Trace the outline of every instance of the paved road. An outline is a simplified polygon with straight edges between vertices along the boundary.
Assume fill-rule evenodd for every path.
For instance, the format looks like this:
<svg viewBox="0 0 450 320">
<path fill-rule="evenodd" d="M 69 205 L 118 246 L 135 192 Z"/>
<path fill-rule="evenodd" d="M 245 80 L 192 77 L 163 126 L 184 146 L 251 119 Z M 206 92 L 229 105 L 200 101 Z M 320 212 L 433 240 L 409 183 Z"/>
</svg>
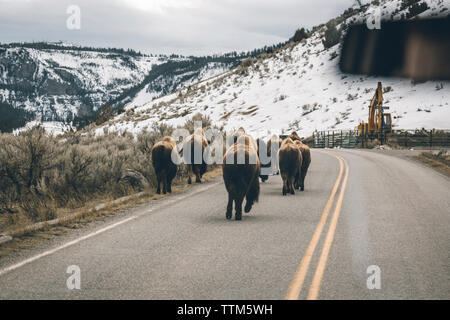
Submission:
<svg viewBox="0 0 450 320">
<path fill-rule="evenodd" d="M 221 180 L 195 187 L 186 192 L 144 205 L 101 222 L 94 223 L 83 229 L 75 230 L 14 256 L 0 260 L 0 299 L 281 299 L 285 298 L 352 299 L 450 299 L 450 234 L 450 179 L 422 165 L 403 159 L 366 151 L 314 151 L 304 193 L 282 197 L 280 176 L 272 177 L 261 188 L 260 202 L 239 222 L 225 220 L 226 192 Z M 69 276 L 66 272 L 68 265 L 78 265 L 81 271 L 81 290 L 67 290 L 66 281 Z M 381 288 L 368 290 L 367 277 L 374 277 L 372 265 L 379 266 Z M 327 200 L 332 205 L 326 210 Z"/>
</svg>

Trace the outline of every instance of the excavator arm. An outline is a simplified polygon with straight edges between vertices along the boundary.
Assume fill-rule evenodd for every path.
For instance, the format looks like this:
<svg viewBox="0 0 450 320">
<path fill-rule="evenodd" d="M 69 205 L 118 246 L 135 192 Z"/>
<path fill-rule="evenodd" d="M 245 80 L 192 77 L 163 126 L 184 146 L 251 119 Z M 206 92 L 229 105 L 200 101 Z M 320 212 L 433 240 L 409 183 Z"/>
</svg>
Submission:
<svg viewBox="0 0 450 320">
<path fill-rule="evenodd" d="M 383 98 L 382 83 L 378 81 L 378 85 L 374 95 L 370 103 L 369 110 L 369 122 L 368 120 L 369 127 L 369 131 L 374 131 L 379 130 L 381 124 L 380 121 L 378 112 L 382 112 Z"/>
<path fill-rule="evenodd" d="M 391 113 L 384 113 L 384 109 L 387 109 L 387 107 L 383 107 L 383 96 L 382 83 L 378 82 L 377 88 L 370 102 L 369 109 L 369 115 L 368 122 L 362 122 L 358 127 L 359 135 L 366 139 L 366 137 L 373 138 L 378 138 L 381 140 L 392 133 L 392 128 Z"/>
</svg>

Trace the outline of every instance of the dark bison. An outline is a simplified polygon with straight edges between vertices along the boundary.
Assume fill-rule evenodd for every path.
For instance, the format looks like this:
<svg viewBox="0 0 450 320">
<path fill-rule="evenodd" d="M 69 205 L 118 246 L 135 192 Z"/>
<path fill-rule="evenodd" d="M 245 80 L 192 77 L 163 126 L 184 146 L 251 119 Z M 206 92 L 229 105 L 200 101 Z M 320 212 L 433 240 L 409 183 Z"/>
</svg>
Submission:
<svg viewBox="0 0 450 320">
<path fill-rule="evenodd" d="M 280 173 L 283 181 L 283 185 L 282 194 L 286 195 L 288 192 L 295 195 L 294 186 L 295 179 L 299 173 L 301 169 L 302 159 L 302 155 L 300 150 L 296 144 L 288 137 L 283 141 L 278 154 L 279 156 L 279 163 Z"/>
<path fill-rule="evenodd" d="M 223 177 L 226 189 L 228 193 L 228 202 L 226 214 L 227 220 L 232 218 L 233 200 L 235 204 L 235 220 L 241 220 L 242 214 L 242 204 L 245 196 L 246 199 L 245 212 L 249 213 L 254 203 L 258 201 L 259 195 L 259 185 L 260 163 L 255 146 L 256 142 L 250 136 L 242 135 L 237 138 L 235 143 L 228 149 L 223 159 Z M 244 164 L 239 164 L 238 159 L 244 160 Z"/>
<path fill-rule="evenodd" d="M 295 143 L 298 147 L 301 152 L 302 156 L 302 162 L 301 169 L 295 180 L 295 188 L 304 191 L 304 183 L 311 161 L 311 156 L 310 149 L 307 145 L 303 144 L 300 140 L 296 140 Z"/>
<path fill-rule="evenodd" d="M 187 166 L 188 172 L 188 184 L 192 183 L 191 175 L 194 174 L 196 178 L 196 183 L 201 183 L 201 179 L 203 175 L 207 169 L 207 164 L 204 159 L 203 155 L 205 150 L 208 146 L 208 142 L 205 136 L 204 130 L 200 128 L 197 128 L 194 133 L 185 140 L 183 147 L 183 152 L 185 160 L 188 164 Z"/>
<path fill-rule="evenodd" d="M 163 193 L 166 194 L 167 192 L 171 193 L 171 187 L 172 181 L 176 174 L 177 170 L 177 166 L 173 162 L 171 157 L 172 151 L 176 146 L 175 141 L 171 137 L 167 136 L 163 138 L 163 140 L 155 144 L 152 149 L 152 161 L 155 172 L 156 173 L 158 186 L 157 187 L 157 193 L 161 194 L 160 184 L 163 183 Z"/>
</svg>

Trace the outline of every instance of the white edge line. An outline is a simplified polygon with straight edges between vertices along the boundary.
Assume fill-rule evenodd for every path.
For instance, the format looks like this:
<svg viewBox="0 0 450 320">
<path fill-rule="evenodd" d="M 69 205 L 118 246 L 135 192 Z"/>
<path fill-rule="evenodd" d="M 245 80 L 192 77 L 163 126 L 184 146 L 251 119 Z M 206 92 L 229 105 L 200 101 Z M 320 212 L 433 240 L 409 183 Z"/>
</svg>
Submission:
<svg viewBox="0 0 450 320">
<path fill-rule="evenodd" d="M 98 230 L 94 232 L 71 241 L 66 243 L 65 244 L 55 248 L 34 256 L 23 261 L 0 270 L 0 277 L 7 273 L 39 259 L 57 252 L 71 246 L 90 238 L 105 232 L 128 222 L 148 213 L 153 212 L 154 208 L 150 209 L 141 214 L 137 214 Z M 165 205 L 182 200 L 190 196 L 198 194 L 218 185 L 220 182 L 212 183 L 212 184 L 188 194 L 186 194 L 178 198 L 170 200 L 163 205 Z"/>
<path fill-rule="evenodd" d="M 1 276 L 7 273 L 23 266 L 37 260 L 41 258 L 52 254 L 63 249 L 78 243 L 82 241 L 97 235 L 114 228 L 131 220 L 132 220 L 138 217 L 134 216 L 126 219 L 113 224 L 77 239 L 76 239 L 65 244 L 50 250 L 44 252 L 21 262 L 13 265 L 4 269 L 0 270 L 0 276 Z"/>
</svg>

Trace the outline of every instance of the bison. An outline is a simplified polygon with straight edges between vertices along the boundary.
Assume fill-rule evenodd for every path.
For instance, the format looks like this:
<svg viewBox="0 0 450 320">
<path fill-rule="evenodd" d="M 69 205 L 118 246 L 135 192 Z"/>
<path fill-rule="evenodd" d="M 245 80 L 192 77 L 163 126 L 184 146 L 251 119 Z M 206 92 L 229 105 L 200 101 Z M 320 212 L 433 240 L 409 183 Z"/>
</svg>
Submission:
<svg viewBox="0 0 450 320">
<path fill-rule="evenodd" d="M 295 194 L 294 188 L 294 184 L 295 180 L 301 169 L 302 159 L 302 155 L 300 150 L 296 144 L 288 137 L 283 141 L 278 153 L 280 173 L 283 181 L 283 185 L 282 194 L 285 195 L 288 193 Z"/>
<path fill-rule="evenodd" d="M 292 141 L 296 142 L 294 141 L 300 141 L 301 143 L 301 138 L 299 136 L 296 131 L 294 131 L 288 136 Z"/>
<path fill-rule="evenodd" d="M 176 164 L 174 164 L 171 157 L 172 151 L 176 146 L 175 141 L 171 137 L 167 136 L 163 138 L 163 140 L 155 144 L 152 149 L 152 161 L 155 172 L 156 173 L 158 186 L 157 187 L 157 193 L 161 195 L 161 187 L 160 189 L 161 181 L 163 184 L 163 193 L 172 192 L 171 188 L 172 180 L 176 176 L 177 168 Z"/>
<path fill-rule="evenodd" d="M 303 144 L 300 140 L 296 140 L 295 143 L 298 147 L 301 152 L 302 156 L 302 160 L 301 169 L 295 180 L 295 188 L 304 191 L 304 183 L 307 172 L 311 162 L 311 158 L 310 149 L 307 145 Z"/>
<path fill-rule="evenodd" d="M 203 155 L 205 150 L 208 146 L 208 142 L 205 136 L 204 130 L 200 128 L 197 128 L 192 135 L 187 138 L 186 139 L 183 146 L 183 152 L 185 160 L 188 164 L 187 168 L 188 170 L 188 184 L 192 183 L 191 175 L 194 174 L 196 178 L 196 183 L 201 183 L 201 179 L 203 175 L 207 169 L 207 164 L 204 159 Z"/>
<path fill-rule="evenodd" d="M 241 220 L 242 216 L 242 202 L 246 197 L 245 212 L 249 213 L 254 203 L 258 201 L 260 188 L 259 185 L 260 163 L 255 146 L 256 144 L 253 138 L 247 135 L 242 135 L 237 138 L 235 143 L 228 149 L 223 159 L 223 177 L 226 189 L 228 193 L 228 201 L 226 213 L 226 219 L 232 219 L 233 200 L 235 204 L 235 220 Z M 239 163 L 239 159 L 244 160 L 242 164 Z"/>
</svg>

